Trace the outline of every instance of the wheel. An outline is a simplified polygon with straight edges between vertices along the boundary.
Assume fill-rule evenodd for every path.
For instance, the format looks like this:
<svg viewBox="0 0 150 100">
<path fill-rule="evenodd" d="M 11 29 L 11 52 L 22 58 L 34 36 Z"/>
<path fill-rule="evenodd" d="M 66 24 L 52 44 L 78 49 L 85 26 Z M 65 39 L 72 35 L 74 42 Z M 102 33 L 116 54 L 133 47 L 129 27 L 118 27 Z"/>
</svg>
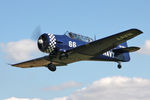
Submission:
<svg viewBox="0 0 150 100">
<path fill-rule="evenodd" d="M 47 66 L 49 70 L 53 72 L 56 71 L 56 66 L 52 64 L 50 64 Z"/>
<path fill-rule="evenodd" d="M 122 66 L 119 64 L 118 63 L 118 67 L 117 65 L 118 69 L 121 69 Z"/>
</svg>

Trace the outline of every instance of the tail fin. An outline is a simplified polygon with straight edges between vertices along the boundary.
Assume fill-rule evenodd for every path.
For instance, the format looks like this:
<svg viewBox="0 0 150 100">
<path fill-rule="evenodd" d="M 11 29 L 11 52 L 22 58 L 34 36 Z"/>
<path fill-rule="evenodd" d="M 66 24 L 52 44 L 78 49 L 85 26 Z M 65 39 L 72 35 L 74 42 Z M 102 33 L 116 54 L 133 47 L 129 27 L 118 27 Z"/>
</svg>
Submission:
<svg viewBox="0 0 150 100">
<path fill-rule="evenodd" d="M 127 42 L 125 42 L 117 46 L 117 48 L 112 51 L 115 53 L 115 57 L 120 60 L 125 62 L 130 61 L 130 54 L 129 56 L 130 49 L 129 51 L 125 49 L 129 48 L 128 47 Z"/>
</svg>

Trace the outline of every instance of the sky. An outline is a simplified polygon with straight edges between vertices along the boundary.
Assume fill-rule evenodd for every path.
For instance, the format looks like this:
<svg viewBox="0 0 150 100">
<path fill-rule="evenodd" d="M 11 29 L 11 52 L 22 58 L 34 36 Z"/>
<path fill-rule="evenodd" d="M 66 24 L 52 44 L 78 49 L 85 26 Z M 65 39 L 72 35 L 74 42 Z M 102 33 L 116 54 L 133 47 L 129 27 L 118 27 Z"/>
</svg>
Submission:
<svg viewBox="0 0 150 100">
<path fill-rule="evenodd" d="M 105 0 L 10 0 L 0 0 L 0 100 L 111 100 L 150 100 L 150 69 L 149 65 L 150 53 L 150 29 L 149 31 L 150 23 L 150 14 L 149 12 L 150 8 L 149 3 L 150 5 L 150 0 Z M 130 54 L 131 58 L 131 62 L 122 63 L 122 69 L 117 69 L 117 63 L 113 62 L 95 62 L 85 61 L 73 63 L 67 66 L 57 67 L 57 72 L 50 72 L 46 67 L 24 69 L 20 68 L 13 67 L 8 64 L 12 63 L 16 63 L 21 61 L 28 60 L 45 55 L 47 55 L 39 51 L 36 45 L 36 41 L 32 40 L 32 34 L 38 25 L 43 33 L 46 32 L 56 34 L 63 34 L 67 31 L 69 31 L 92 37 L 93 38 L 95 34 L 97 39 L 101 38 L 123 31 L 133 28 L 141 29 L 144 33 L 128 41 L 128 46 L 136 46 L 141 47 L 140 51 Z"/>
</svg>

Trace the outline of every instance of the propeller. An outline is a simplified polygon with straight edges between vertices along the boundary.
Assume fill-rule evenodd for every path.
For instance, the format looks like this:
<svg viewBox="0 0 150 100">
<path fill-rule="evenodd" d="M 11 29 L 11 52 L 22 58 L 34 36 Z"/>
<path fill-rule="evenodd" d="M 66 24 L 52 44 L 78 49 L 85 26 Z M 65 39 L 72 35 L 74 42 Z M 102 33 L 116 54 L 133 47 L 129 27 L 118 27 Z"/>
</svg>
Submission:
<svg viewBox="0 0 150 100">
<path fill-rule="evenodd" d="M 31 38 L 36 41 L 37 41 L 40 36 L 42 35 L 41 31 L 41 27 L 39 26 L 37 26 L 34 31 L 33 30 L 32 37 Z M 39 42 L 42 43 L 42 41 Z"/>
<path fill-rule="evenodd" d="M 43 52 L 44 50 L 45 45 L 44 44 L 46 43 L 46 39 L 42 36 L 41 27 L 39 26 L 37 26 L 32 33 L 31 39 L 35 41 L 37 41 L 38 48 L 41 50 L 41 48 Z"/>
<path fill-rule="evenodd" d="M 41 27 L 39 26 L 37 26 L 34 30 L 31 37 L 32 40 L 37 41 L 37 44 L 41 46 L 39 47 L 43 47 L 44 45 L 44 41 L 42 37 L 39 37 L 42 35 L 41 31 Z"/>
</svg>

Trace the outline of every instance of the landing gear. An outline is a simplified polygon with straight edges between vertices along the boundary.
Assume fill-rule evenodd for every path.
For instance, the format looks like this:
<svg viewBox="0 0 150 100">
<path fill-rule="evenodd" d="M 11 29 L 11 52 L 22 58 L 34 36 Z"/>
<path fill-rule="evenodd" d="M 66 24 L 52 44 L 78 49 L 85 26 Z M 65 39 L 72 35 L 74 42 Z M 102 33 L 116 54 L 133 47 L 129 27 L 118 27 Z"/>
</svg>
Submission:
<svg viewBox="0 0 150 100">
<path fill-rule="evenodd" d="M 118 63 L 118 67 L 117 65 L 118 69 L 119 69 L 123 68 L 122 67 L 120 62 L 116 62 Z"/>
<path fill-rule="evenodd" d="M 53 72 L 56 71 L 56 66 L 51 63 L 47 65 L 48 69 Z"/>
<path fill-rule="evenodd" d="M 122 67 L 119 63 L 117 67 L 119 68 L 117 69 L 119 69 L 123 68 Z"/>
</svg>

